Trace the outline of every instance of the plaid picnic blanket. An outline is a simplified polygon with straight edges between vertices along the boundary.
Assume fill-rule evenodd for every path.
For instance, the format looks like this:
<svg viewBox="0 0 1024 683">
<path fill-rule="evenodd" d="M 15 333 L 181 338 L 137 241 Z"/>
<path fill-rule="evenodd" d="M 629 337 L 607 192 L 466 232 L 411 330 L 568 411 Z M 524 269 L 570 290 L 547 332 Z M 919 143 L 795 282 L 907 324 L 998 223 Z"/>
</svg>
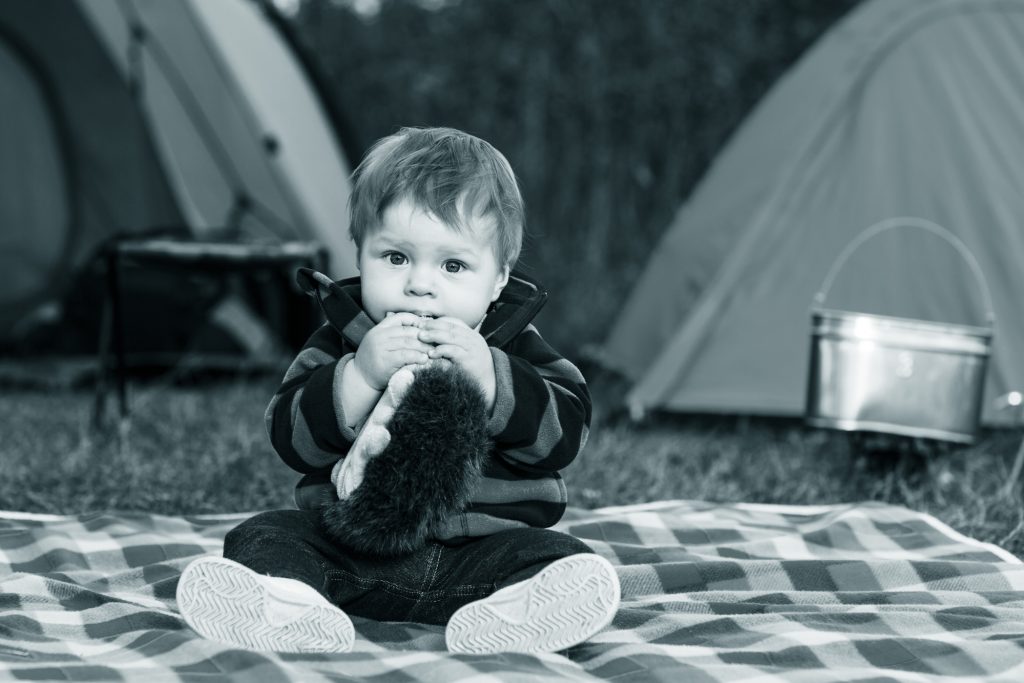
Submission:
<svg viewBox="0 0 1024 683">
<path fill-rule="evenodd" d="M 189 681 L 227 678 L 248 681 L 542 681 L 546 680 L 683 681 L 1024 681 L 1024 564 L 1002 549 L 962 536 L 928 515 L 878 503 L 804 507 L 668 501 L 592 511 L 571 509 L 559 528 L 583 539 L 618 567 L 623 589 L 622 606 L 612 625 L 588 642 L 556 655 L 448 655 L 440 627 L 353 619 L 359 636 L 353 653 L 305 655 L 243 652 L 202 638 L 189 629 L 175 611 L 174 594 L 180 572 L 195 556 L 219 552 L 224 534 L 247 515 L 172 517 L 132 513 L 97 513 L 64 517 L 0 512 L 0 679 L 63 680 Z"/>
</svg>

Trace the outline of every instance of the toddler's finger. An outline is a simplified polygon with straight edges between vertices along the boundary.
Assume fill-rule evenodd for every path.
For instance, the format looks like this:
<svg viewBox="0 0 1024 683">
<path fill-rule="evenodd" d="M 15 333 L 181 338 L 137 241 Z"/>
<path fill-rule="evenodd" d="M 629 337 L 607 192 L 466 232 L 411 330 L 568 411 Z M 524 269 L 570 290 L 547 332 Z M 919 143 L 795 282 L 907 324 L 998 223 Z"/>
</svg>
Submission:
<svg viewBox="0 0 1024 683">
<path fill-rule="evenodd" d="M 466 323 L 456 317 L 445 316 L 434 319 L 426 319 L 422 327 L 426 329 L 453 332 L 460 329 L 465 330 L 470 329 Z"/>
<path fill-rule="evenodd" d="M 406 312 L 390 312 L 386 314 L 385 319 L 380 324 L 407 326 L 412 327 L 419 327 L 421 323 L 422 319 L 418 316 L 414 314 Z"/>
<path fill-rule="evenodd" d="M 411 349 L 402 349 L 394 352 L 394 359 L 398 365 L 419 364 L 427 363 L 430 359 L 428 352 Z"/>
<path fill-rule="evenodd" d="M 426 342 L 418 337 L 416 331 L 412 330 L 407 334 L 403 334 L 397 335 L 391 339 L 389 346 L 392 350 L 409 349 L 426 353 L 430 351 L 434 345 Z"/>
<path fill-rule="evenodd" d="M 434 320 L 432 325 L 418 330 L 418 338 L 422 341 L 434 344 L 450 343 L 457 342 L 469 328 L 457 326 L 449 323 L 437 323 Z"/>
<path fill-rule="evenodd" d="M 410 327 L 403 327 L 401 330 L 401 337 L 402 341 L 407 343 L 429 345 L 427 344 L 428 340 L 423 338 L 421 329 Z"/>
<path fill-rule="evenodd" d="M 466 351 L 463 347 L 453 344 L 441 344 L 431 348 L 428 354 L 431 359 L 445 358 L 457 362 L 466 356 Z"/>
</svg>

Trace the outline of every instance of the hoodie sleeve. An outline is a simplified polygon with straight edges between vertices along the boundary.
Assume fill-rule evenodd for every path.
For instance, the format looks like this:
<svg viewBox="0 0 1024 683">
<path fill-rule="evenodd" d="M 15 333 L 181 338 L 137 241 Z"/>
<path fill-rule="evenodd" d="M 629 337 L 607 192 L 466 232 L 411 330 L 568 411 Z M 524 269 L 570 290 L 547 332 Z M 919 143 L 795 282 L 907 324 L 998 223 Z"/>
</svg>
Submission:
<svg viewBox="0 0 1024 683">
<path fill-rule="evenodd" d="M 272 446 L 285 463 L 294 470 L 305 473 L 318 471 L 331 466 L 346 454 L 355 438 L 355 431 L 346 424 L 341 392 L 343 369 L 354 357 L 354 351 L 330 324 L 323 324 L 309 339 L 289 367 L 282 383 L 273 396 L 265 413 L 265 419 Z"/>
<path fill-rule="evenodd" d="M 591 416 L 591 400 L 584 378 L 578 369 L 546 343 L 533 325 L 529 325 L 503 349 L 491 347 L 496 379 L 496 399 L 488 425 L 488 433 L 494 438 L 497 450 L 508 460 L 515 464 L 539 471 L 556 471 L 565 467 L 578 455 L 586 443 Z"/>
</svg>

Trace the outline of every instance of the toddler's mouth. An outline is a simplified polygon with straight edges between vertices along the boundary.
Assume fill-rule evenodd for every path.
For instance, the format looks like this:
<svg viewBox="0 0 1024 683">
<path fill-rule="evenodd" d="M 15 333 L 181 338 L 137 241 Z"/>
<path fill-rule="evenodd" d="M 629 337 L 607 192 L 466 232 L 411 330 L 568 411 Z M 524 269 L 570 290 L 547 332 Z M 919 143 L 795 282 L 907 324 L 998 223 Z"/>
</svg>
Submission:
<svg viewBox="0 0 1024 683">
<path fill-rule="evenodd" d="M 419 317 L 424 318 L 435 319 L 439 317 L 439 315 L 421 311 L 409 311 L 407 312 Z"/>
</svg>

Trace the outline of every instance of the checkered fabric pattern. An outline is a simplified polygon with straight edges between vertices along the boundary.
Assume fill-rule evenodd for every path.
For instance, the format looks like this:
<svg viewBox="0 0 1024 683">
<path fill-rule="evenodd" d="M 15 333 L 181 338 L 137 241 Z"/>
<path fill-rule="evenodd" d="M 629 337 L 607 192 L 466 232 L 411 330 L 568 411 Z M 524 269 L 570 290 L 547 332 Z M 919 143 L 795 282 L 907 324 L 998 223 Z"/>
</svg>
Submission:
<svg viewBox="0 0 1024 683">
<path fill-rule="evenodd" d="M 550 680 L 679 681 L 1005 681 L 1024 681 L 1024 564 L 1002 549 L 961 536 L 930 516 L 898 507 L 875 504 L 799 507 L 668 501 L 589 511 L 571 508 L 559 528 L 583 539 L 617 566 L 623 587 L 622 606 L 612 625 L 587 642 L 562 653 L 539 655 L 449 655 L 441 628 L 408 623 L 381 623 L 355 618 L 358 639 L 352 653 L 304 655 L 245 652 L 203 639 L 189 629 L 175 611 L 175 587 L 183 566 L 204 553 L 219 553 L 224 534 L 247 515 L 169 517 L 132 513 L 47 516 L 0 512 L 0 678 L 42 680 L 120 680 L 145 682 L 236 679 L 242 681 L 541 681 Z"/>
</svg>

